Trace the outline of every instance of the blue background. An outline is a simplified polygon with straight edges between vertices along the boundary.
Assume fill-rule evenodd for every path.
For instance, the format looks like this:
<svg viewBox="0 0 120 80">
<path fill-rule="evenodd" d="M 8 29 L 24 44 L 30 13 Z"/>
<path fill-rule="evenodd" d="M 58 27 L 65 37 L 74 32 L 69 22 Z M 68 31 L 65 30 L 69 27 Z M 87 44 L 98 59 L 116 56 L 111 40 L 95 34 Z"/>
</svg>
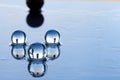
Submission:
<svg viewBox="0 0 120 80">
<path fill-rule="evenodd" d="M 38 28 L 31 28 L 26 22 L 26 18 L 29 13 L 29 10 L 26 5 L 25 0 L 17 0 L 19 1 L 14 0 L 8 1 L 10 0 L 1 0 L 0 3 L 0 28 L 1 26 L 0 33 L 1 38 L 0 41 L 0 79 L 3 80 L 58 80 L 119 80 L 120 78 L 120 23 L 120 3 L 118 2 L 84 2 L 76 1 L 46 0 L 43 8 L 42 9 L 42 13 L 44 17 L 44 22 L 42 26 Z M 9 45 L 11 42 L 11 37 L 12 33 L 16 30 L 22 30 L 26 33 L 27 37 L 27 44 L 31 44 L 35 42 L 44 42 L 44 36 L 46 32 L 51 29 L 54 29 L 59 31 L 61 35 L 61 40 L 62 44 L 61 49 L 61 54 L 60 56 L 57 60 L 48 62 L 48 70 L 45 76 L 41 78 L 33 78 L 29 73 L 27 69 L 28 63 L 28 62 L 23 60 L 19 61 L 14 59 L 11 54 L 11 48 Z"/>
</svg>

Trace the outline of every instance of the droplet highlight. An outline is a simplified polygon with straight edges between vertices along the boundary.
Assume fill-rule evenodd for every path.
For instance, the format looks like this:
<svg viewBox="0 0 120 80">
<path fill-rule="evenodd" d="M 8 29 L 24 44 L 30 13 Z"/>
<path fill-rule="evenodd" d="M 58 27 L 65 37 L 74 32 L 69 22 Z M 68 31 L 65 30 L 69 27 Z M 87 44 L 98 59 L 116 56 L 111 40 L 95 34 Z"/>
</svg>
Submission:
<svg viewBox="0 0 120 80">
<path fill-rule="evenodd" d="M 43 44 L 39 43 L 35 43 L 31 44 L 28 50 L 28 54 L 30 61 L 38 60 L 42 60 L 41 61 L 45 59 L 44 55 L 45 53 L 45 46 Z"/>
<path fill-rule="evenodd" d="M 59 44 L 60 40 L 60 33 L 58 31 L 54 30 L 50 30 L 46 32 L 45 37 L 45 41 L 48 45 L 49 43 L 52 44 L 50 43 Z"/>
<path fill-rule="evenodd" d="M 12 44 L 25 44 L 26 38 L 26 34 L 22 31 L 18 30 L 14 32 L 13 33 L 11 37 Z"/>
</svg>

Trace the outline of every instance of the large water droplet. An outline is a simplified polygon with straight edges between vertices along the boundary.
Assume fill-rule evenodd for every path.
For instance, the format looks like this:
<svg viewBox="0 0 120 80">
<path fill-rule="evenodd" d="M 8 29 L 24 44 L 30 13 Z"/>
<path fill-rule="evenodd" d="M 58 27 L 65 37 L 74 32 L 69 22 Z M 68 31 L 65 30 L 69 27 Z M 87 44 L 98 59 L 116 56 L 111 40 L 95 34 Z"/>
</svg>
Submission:
<svg viewBox="0 0 120 80">
<path fill-rule="evenodd" d="M 48 31 L 47 31 L 45 35 L 45 39 L 46 43 L 54 43 L 58 44 L 60 40 L 60 33 L 58 31 L 54 30 L 50 30 Z"/>
<path fill-rule="evenodd" d="M 11 40 L 13 44 L 25 44 L 26 38 L 26 34 L 22 31 L 18 30 L 14 32 L 13 33 L 11 37 Z"/>
<path fill-rule="evenodd" d="M 40 77 L 44 76 L 47 70 L 47 64 L 43 63 L 30 62 L 28 66 L 28 70 L 30 74 L 34 77 Z"/>
<path fill-rule="evenodd" d="M 53 60 L 58 58 L 60 54 L 60 50 L 59 45 L 55 44 L 47 44 L 46 47 L 46 51 L 47 53 L 45 55 L 48 59 Z"/>
<path fill-rule="evenodd" d="M 11 52 L 12 56 L 16 59 L 23 59 L 25 57 L 26 53 L 25 46 L 19 45 L 14 45 L 16 46 L 12 46 L 12 48 Z"/>
<path fill-rule="evenodd" d="M 34 43 L 32 44 L 31 44 L 28 50 L 29 59 L 33 61 L 36 60 L 44 60 L 45 48 L 45 46 L 43 44 L 39 43 Z"/>
</svg>

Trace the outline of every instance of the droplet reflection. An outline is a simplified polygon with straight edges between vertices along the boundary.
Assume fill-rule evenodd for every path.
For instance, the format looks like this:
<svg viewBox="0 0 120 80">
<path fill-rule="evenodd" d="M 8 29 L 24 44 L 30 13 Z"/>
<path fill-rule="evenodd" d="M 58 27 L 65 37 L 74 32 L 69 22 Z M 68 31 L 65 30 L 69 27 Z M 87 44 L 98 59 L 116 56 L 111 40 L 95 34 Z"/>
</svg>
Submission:
<svg viewBox="0 0 120 80">
<path fill-rule="evenodd" d="M 44 21 L 44 17 L 41 13 L 40 11 L 36 12 L 33 12 L 31 10 L 26 19 L 27 24 L 31 27 L 33 28 L 37 28 L 41 26 L 42 25 Z"/>
<path fill-rule="evenodd" d="M 26 53 L 25 46 L 19 45 L 14 45 L 16 46 L 12 46 L 12 48 L 11 52 L 12 56 L 16 59 L 23 59 L 25 57 Z"/>
<path fill-rule="evenodd" d="M 28 55 L 26 55 L 26 43 L 25 45 L 26 38 L 26 34 L 22 31 L 18 30 L 14 32 L 13 33 L 11 37 L 12 44 L 11 47 L 12 45 L 11 53 L 14 58 L 19 60 L 23 59 L 29 62 L 28 66 L 28 70 L 30 74 L 34 77 L 40 77 L 44 76 L 46 72 L 48 67 L 47 66 L 46 62 L 50 60 L 54 60 L 58 58 L 60 55 L 60 33 L 58 31 L 54 30 L 50 30 L 46 32 L 45 37 L 45 45 L 41 43 L 34 43 L 29 46 L 28 51 Z"/>
<path fill-rule="evenodd" d="M 44 60 L 45 56 L 44 58 L 45 50 L 45 46 L 43 44 L 39 43 L 34 43 L 32 44 L 31 44 L 28 50 L 29 59 L 32 61 L 36 60 L 40 60 L 40 61 Z"/>
<path fill-rule="evenodd" d="M 54 44 L 59 44 L 60 40 L 60 33 L 58 31 L 54 30 L 50 30 L 46 32 L 45 36 L 45 40 L 47 44 L 52 43 L 50 44 L 56 43 Z"/>
<path fill-rule="evenodd" d="M 47 54 L 46 52 L 46 57 L 51 60 L 57 59 L 60 55 L 60 50 L 59 45 L 55 44 L 47 44 L 46 46 L 46 50 Z"/>
<path fill-rule="evenodd" d="M 14 32 L 13 33 L 11 37 L 12 44 L 25 44 L 26 38 L 26 34 L 22 31 L 18 30 Z"/>
<path fill-rule="evenodd" d="M 35 62 L 30 62 L 28 66 L 28 70 L 30 74 L 34 77 L 40 77 L 44 76 L 47 70 L 47 64 L 43 63 Z"/>
</svg>

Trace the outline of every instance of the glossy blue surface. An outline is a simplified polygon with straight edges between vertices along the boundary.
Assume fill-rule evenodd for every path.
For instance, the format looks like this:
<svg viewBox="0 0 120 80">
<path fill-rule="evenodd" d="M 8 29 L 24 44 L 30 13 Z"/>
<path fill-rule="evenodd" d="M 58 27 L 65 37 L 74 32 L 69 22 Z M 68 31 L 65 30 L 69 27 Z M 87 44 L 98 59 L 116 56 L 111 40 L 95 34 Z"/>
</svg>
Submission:
<svg viewBox="0 0 120 80">
<path fill-rule="evenodd" d="M 29 13 L 29 10 L 26 5 L 24 0 L 18 0 L 20 1 L 13 0 L 11 1 L 7 0 L 4 0 L 0 1 L 0 22 L 1 20 L 0 27 L 1 27 L 0 32 L 1 39 L 0 42 L 1 46 L 0 47 L 0 79 L 3 80 L 119 80 L 120 78 L 120 3 L 118 2 L 86 2 L 74 1 L 48 0 L 45 1 L 45 4 L 42 10 L 42 15 L 44 16 L 44 20 L 43 24 L 39 27 L 37 28 L 33 28 L 28 25 L 26 21 L 26 18 Z M 57 60 L 48 62 L 47 65 L 48 65 L 48 69 L 46 75 L 41 78 L 35 78 L 30 75 L 27 69 L 27 67 L 29 63 L 28 62 L 23 60 L 21 61 L 16 60 L 12 57 L 11 52 L 11 48 L 9 45 L 11 42 L 11 37 L 12 33 L 16 30 L 21 30 L 25 32 L 27 36 L 27 41 L 28 45 L 35 42 L 45 42 L 44 39 L 45 32 L 51 29 L 54 29 L 60 32 L 61 36 L 61 40 L 62 44 L 61 49 L 61 54 L 59 58 Z"/>
</svg>

